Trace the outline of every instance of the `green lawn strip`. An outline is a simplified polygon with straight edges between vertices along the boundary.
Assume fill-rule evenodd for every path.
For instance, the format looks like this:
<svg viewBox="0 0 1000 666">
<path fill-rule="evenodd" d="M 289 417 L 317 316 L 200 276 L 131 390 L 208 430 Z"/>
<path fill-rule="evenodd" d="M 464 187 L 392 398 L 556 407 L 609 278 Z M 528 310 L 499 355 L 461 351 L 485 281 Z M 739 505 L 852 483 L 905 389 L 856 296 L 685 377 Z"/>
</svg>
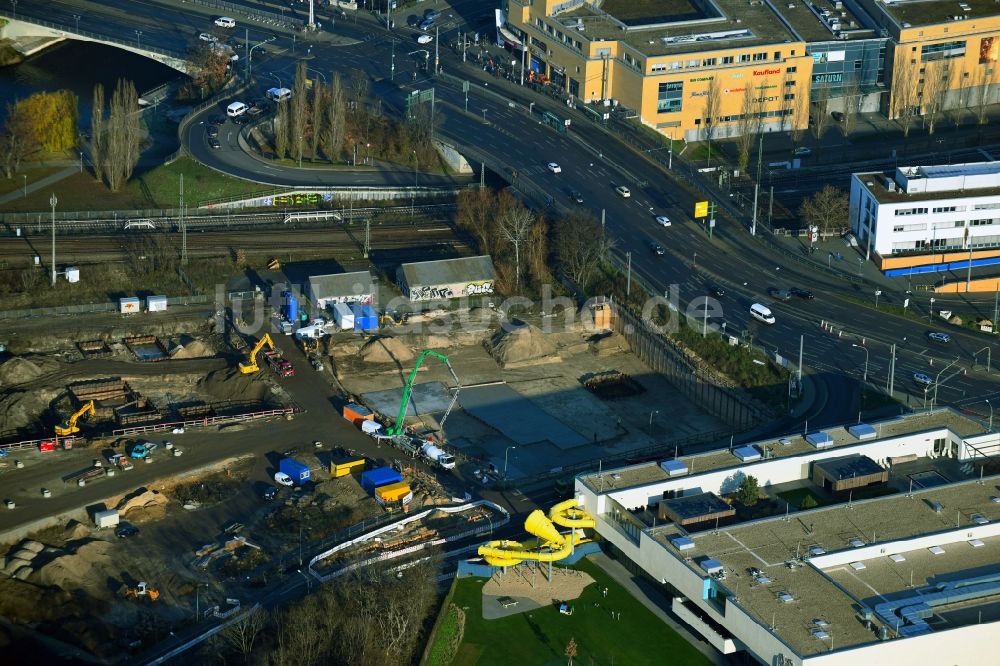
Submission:
<svg viewBox="0 0 1000 666">
<path fill-rule="evenodd" d="M 809 488 L 799 488 L 779 493 L 777 496 L 784 500 L 794 507 L 799 508 L 803 508 L 802 504 L 807 497 L 811 497 L 816 502 L 815 506 L 821 506 L 832 503 L 831 502 L 814 494 Z"/>
<path fill-rule="evenodd" d="M 570 602 L 574 609 L 573 616 L 562 615 L 554 605 L 494 620 L 483 620 L 482 615 L 482 589 L 486 579 L 468 578 L 459 581 L 454 592 L 454 603 L 467 611 L 464 638 L 453 665 L 458 666 L 509 666 L 513 664 L 548 664 L 565 663 L 564 649 L 572 638 L 579 648 L 575 662 L 583 664 L 632 664 L 659 663 L 667 654 L 671 663 L 695 666 L 710 663 L 697 649 L 658 618 L 601 569 L 587 560 L 583 560 L 572 568 L 587 572 L 596 582 L 587 587 L 580 598 Z M 612 620 L 610 611 L 621 612 L 621 620 Z M 610 590 L 606 598 L 600 592 L 606 586 Z"/>
</svg>

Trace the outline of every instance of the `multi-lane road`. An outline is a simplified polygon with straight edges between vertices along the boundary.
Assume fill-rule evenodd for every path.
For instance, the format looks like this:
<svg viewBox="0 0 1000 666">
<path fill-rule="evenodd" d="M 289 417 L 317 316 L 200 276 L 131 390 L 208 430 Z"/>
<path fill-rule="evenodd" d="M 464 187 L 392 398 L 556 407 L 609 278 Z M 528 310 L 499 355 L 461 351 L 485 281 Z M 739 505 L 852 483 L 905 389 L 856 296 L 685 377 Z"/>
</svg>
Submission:
<svg viewBox="0 0 1000 666">
<path fill-rule="evenodd" d="M 867 349 L 867 378 L 885 386 L 891 345 L 896 344 L 895 389 L 910 393 L 912 405 L 923 404 L 924 392 L 911 381 L 915 371 L 940 379 L 936 401 L 971 408 L 986 416 L 990 396 L 998 395 L 997 386 L 984 367 L 991 338 L 948 326 L 953 341 L 946 345 L 929 344 L 925 332 L 942 328 L 943 322 L 921 322 L 889 315 L 857 304 L 859 286 L 790 261 L 723 216 L 711 237 L 690 216 L 697 197 L 649 159 L 547 97 L 487 77 L 440 44 L 442 70 L 453 76 L 471 81 L 468 99 L 456 79 L 428 75 L 423 68 L 426 48 L 433 72 L 435 45 L 417 45 L 417 31 L 402 26 L 391 32 L 362 11 L 354 19 L 337 21 L 332 37 L 293 42 L 288 33 L 250 28 L 250 43 L 277 36 L 266 59 L 254 59 L 254 72 L 261 88 L 291 81 L 297 59 L 306 57 L 311 72 L 364 72 L 373 79 L 372 92 L 390 107 L 401 110 L 406 94 L 434 87 L 440 135 L 502 175 L 518 174 L 513 186 L 539 199 L 549 196 L 557 209 L 575 205 L 568 196 L 571 189 L 584 193 L 584 206 L 598 215 L 604 211 L 608 233 L 617 238 L 619 258 L 630 254 L 633 273 L 658 294 L 677 284 L 682 308 L 706 295 L 708 281 L 721 283 L 727 290 L 709 322 L 736 333 L 752 329 L 756 343 L 795 361 L 802 341 L 804 365 L 826 384 L 827 401 L 813 423 L 845 421 L 857 415 L 856 382 L 865 375 Z M 20 2 L 18 11 L 30 12 L 44 4 L 48 16 L 74 16 L 85 6 L 89 30 L 100 30 L 105 18 L 115 31 L 125 29 L 119 14 L 128 6 L 127 24 L 144 25 L 142 39 L 176 51 L 211 23 L 208 7 L 167 2 Z M 186 140 L 195 158 L 245 178 L 282 185 L 357 184 L 410 184 L 414 174 L 410 170 L 325 173 L 315 170 L 278 167 L 248 156 L 240 148 L 231 124 L 221 134 L 222 150 L 209 149 L 200 122 L 219 110 L 208 110 L 190 126 Z M 438 42 L 453 40 L 457 32 L 486 18 L 487 12 L 469 5 L 442 18 Z M 767 288 L 806 287 L 816 293 L 817 299 L 772 303 Z M 772 326 L 752 326 L 748 306 L 755 301 L 771 304 L 778 322 Z M 560 133 L 540 122 L 539 109 L 548 109 L 575 120 L 568 133 Z M 904 284 L 899 290 L 885 289 L 882 302 L 902 303 Z M 912 309 L 927 312 L 927 296 L 912 296 Z M 613 188 L 622 183 L 631 189 L 632 197 L 621 199 Z M 549 160 L 559 162 L 563 172 L 554 174 L 544 167 Z M 666 214 L 674 223 L 662 228 L 653 218 Z M 668 250 L 664 257 L 649 251 L 654 241 Z M 419 176 L 423 184 L 437 184 L 441 179 Z M 942 369 L 957 358 L 956 364 L 938 376 Z M 820 325 L 833 322 L 831 333 Z M 242 26 L 233 35 L 244 38 Z"/>
</svg>

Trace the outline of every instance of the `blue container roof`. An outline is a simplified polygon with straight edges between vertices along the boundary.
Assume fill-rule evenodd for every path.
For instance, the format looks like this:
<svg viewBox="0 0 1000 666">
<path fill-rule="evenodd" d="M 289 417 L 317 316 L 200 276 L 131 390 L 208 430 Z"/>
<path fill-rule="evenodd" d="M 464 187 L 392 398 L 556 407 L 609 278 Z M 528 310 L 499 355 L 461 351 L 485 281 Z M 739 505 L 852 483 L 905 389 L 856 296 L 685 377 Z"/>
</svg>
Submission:
<svg viewBox="0 0 1000 666">
<path fill-rule="evenodd" d="M 288 466 L 300 469 L 309 469 L 309 466 L 291 457 L 282 459 L 282 465 Z"/>
<path fill-rule="evenodd" d="M 367 471 L 362 474 L 362 480 L 375 482 L 379 484 L 396 482 L 402 480 L 402 475 L 397 471 L 389 467 L 382 467 Z"/>
</svg>

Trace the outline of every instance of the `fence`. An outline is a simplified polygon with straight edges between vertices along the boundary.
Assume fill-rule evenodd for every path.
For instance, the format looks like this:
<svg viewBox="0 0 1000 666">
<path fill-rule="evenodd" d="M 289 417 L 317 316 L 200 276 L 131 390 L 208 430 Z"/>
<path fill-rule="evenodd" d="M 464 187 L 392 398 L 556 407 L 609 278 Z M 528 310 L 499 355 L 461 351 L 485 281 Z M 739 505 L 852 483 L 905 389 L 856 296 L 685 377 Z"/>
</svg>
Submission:
<svg viewBox="0 0 1000 666">
<path fill-rule="evenodd" d="M 0 444 L 0 449 L 6 452 L 18 450 L 31 449 L 36 449 L 44 441 L 52 441 L 53 438 L 25 440 L 10 443 Z M 73 436 L 59 437 L 59 442 L 63 444 L 64 448 L 71 448 L 77 439 Z"/>
<path fill-rule="evenodd" d="M 204 427 L 249 421 L 280 416 L 288 418 L 300 410 L 292 407 L 285 408 L 271 409 L 234 415 L 207 417 L 192 420 L 116 429 L 112 431 L 112 436 L 121 436 L 153 432 L 159 432 L 176 428 L 187 428 Z"/>
</svg>

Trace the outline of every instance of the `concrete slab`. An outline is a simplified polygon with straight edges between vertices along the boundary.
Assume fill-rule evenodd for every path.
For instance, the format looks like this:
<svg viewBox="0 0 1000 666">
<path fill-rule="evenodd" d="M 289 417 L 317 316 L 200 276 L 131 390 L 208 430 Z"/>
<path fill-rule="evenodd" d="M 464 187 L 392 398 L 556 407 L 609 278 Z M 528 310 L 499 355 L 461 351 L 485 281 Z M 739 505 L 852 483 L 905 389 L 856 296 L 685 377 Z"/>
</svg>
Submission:
<svg viewBox="0 0 1000 666">
<path fill-rule="evenodd" d="M 405 415 L 410 417 L 445 412 L 451 400 L 451 394 L 441 382 L 429 382 L 421 384 L 415 384 L 412 389 L 410 402 Z M 398 412 L 402 398 L 403 389 L 400 388 L 361 394 L 367 404 L 380 413 L 395 416 Z"/>
<path fill-rule="evenodd" d="M 562 449 L 570 449 L 586 444 L 588 440 L 571 428 L 543 410 L 531 401 L 505 384 L 465 388 L 459 394 L 459 402 L 465 411 L 480 419 L 506 436 L 520 446 L 547 441 Z"/>
</svg>

